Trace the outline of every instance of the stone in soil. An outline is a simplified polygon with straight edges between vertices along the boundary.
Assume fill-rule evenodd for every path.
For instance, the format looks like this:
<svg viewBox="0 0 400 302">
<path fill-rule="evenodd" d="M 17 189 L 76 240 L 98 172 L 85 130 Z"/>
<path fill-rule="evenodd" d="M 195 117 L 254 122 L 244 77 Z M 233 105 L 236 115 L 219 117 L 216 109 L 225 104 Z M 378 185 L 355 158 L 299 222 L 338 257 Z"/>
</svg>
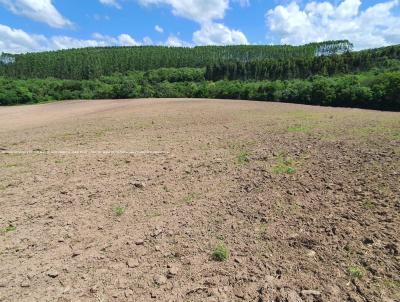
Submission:
<svg viewBox="0 0 400 302">
<path fill-rule="evenodd" d="M 128 267 L 131 268 L 135 268 L 139 266 L 139 263 L 137 259 L 129 259 L 127 262 Z"/>
</svg>

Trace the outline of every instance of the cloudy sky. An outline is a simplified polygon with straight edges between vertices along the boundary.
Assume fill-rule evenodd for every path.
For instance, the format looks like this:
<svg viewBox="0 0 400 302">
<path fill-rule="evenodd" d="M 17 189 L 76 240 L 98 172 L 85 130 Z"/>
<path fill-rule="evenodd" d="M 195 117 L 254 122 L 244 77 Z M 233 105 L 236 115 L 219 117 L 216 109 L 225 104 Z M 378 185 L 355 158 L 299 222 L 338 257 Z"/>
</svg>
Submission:
<svg viewBox="0 0 400 302">
<path fill-rule="evenodd" d="M 351 40 L 357 49 L 376 47 L 400 43 L 400 0 L 334 0 L 330 1 L 284 0 L 104 0 L 0 0 L 0 52 L 9 52 L 13 53 L 93 46 L 120 45 L 158 45 L 181 46 L 241 44 L 302 44 L 315 41 L 346 39 Z"/>
</svg>

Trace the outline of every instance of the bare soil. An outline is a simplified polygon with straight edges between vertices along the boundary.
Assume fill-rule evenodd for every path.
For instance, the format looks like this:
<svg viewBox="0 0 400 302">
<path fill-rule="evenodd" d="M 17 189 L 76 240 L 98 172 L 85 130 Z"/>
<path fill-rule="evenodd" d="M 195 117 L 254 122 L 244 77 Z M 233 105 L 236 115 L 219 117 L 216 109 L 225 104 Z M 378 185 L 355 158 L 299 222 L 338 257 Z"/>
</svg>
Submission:
<svg viewBox="0 0 400 302">
<path fill-rule="evenodd" d="M 400 114 L 344 108 L 339 109 L 261 102 L 217 100 L 165 100 L 72 101 L 30 106 L 0 108 L 0 261 L 0 301 L 263 301 L 267 302 L 354 301 L 400 301 Z M 229 249 L 229 259 L 220 262 L 211 256 L 219 244 Z M 98 151 L 141 152 L 136 154 L 102 153 Z M 36 151 L 30 154 L 16 154 L 11 151 Z M 58 154 L 54 151 L 82 152 Z"/>
</svg>

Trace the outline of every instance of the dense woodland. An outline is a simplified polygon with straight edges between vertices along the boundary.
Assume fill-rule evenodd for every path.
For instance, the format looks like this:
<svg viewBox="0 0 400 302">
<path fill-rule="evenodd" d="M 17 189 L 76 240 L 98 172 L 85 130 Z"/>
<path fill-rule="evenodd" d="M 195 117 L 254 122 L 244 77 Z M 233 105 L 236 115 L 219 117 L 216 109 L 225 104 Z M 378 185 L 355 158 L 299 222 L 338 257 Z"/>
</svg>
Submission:
<svg viewBox="0 0 400 302">
<path fill-rule="evenodd" d="M 269 59 L 273 60 L 295 58 L 312 58 L 318 55 L 330 55 L 336 53 L 342 53 L 351 50 L 352 44 L 347 41 L 331 41 L 322 43 L 314 43 L 302 46 L 290 46 L 286 45 L 270 46 L 253 45 L 249 46 L 204 46 L 191 48 L 185 47 L 142 46 L 132 47 L 111 47 L 75 49 L 17 55 L 4 54 L 0 60 L 0 76 L 5 76 L 21 78 L 44 78 L 51 77 L 65 79 L 95 79 L 101 76 L 111 75 L 115 73 L 124 73 L 135 70 L 144 71 L 162 68 L 179 68 L 186 67 L 201 68 L 213 63 L 238 62 L 248 62 Z"/>
<path fill-rule="evenodd" d="M 400 111 L 400 71 L 392 71 L 332 77 L 314 76 L 306 80 L 248 81 L 231 81 L 225 80 L 212 82 L 204 80 L 204 69 L 166 69 L 147 72 L 134 72 L 127 75 L 118 75 L 103 77 L 93 80 L 32 79 L 28 80 L 0 78 L 0 105 L 6 105 L 36 103 L 46 101 L 71 99 L 146 98 L 175 98 L 179 97 L 200 98 L 244 99 L 266 101 L 286 102 L 330 106 L 340 106 Z"/>
<path fill-rule="evenodd" d="M 394 46 L 357 52 L 351 51 L 351 44 L 346 41 L 340 41 L 306 45 L 301 47 L 280 46 L 276 48 L 272 46 L 241 46 L 185 48 L 144 47 L 116 48 L 99 48 L 30 54 L 16 56 L 3 54 L 0 59 L 0 105 L 24 104 L 67 99 L 83 99 L 169 97 L 244 99 L 266 101 L 286 102 L 330 106 L 341 106 L 400 111 L 400 46 Z M 88 60 L 100 59 L 97 73 L 81 74 L 85 65 L 88 69 L 91 65 L 80 64 L 78 58 L 86 53 Z M 145 51 L 149 57 L 135 62 L 128 54 Z M 116 60 L 114 70 L 104 72 L 108 63 L 112 57 Z M 197 58 L 187 55 L 181 62 L 178 55 L 187 52 L 203 55 Z M 75 64 L 57 65 L 57 60 L 76 60 Z M 168 62 L 162 62 L 161 58 L 168 53 L 172 54 Z M 141 67 L 133 68 L 123 64 L 128 61 Z M 41 64 L 46 61 L 55 63 L 47 68 Z M 117 60 L 114 54 L 127 54 Z M 110 55 L 104 62 L 99 58 Z M 99 53 L 92 58 L 90 53 Z M 163 54 L 158 57 L 156 50 Z M 137 53 L 132 56 L 137 59 Z M 57 68 L 63 69 L 57 73 Z"/>
<path fill-rule="evenodd" d="M 367 71 L 373 68 L 379 69 L 388 68 L 395 66 L 399 67 L 400 53 L 400 46 L 392 46 L 388 47 L 356 52 L 346 52 L 342 54 L 335 54 L 320 56 L 283 59 L 271 60 L 273 59 L 259 60 L 255 60 L 246 62 L 236 61 L 231 61 L 223 63 L 214 63 L 207 66 L 206 78 L 209 80 L 262 80 L 305 79 L 315 75 L 329 76 Z"/>
</svg>

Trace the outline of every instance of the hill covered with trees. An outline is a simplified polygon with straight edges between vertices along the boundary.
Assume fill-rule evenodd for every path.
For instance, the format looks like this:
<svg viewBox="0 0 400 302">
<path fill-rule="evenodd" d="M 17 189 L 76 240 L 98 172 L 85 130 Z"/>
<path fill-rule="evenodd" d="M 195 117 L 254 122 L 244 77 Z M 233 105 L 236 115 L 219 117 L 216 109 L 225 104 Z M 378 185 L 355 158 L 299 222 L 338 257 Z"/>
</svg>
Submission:
<svg viewBox="0 0 400 302">
<path fill-rule="evenodd" d="M 303 46 L 275 45 L 277 46 L 261 45 L 221 46 L 179 47 L 149 46 L 119 47 L 107 47 L 74 49 L 37 53 L 31 53 L 18 55 L 4 54 L 0 60 L 0 76 L 6 76 L 20 78 L 42 78 L 51 77 L 65 79 L 92 79 L 116 73 L 125 73 L 129 71 L 144 71 L 161 68 L 181 68 L 186 67 L 201 68 L 214 63 L 222 64 L 228 62 L 240 62 L 244 63 L 268 59 L 273 60 L 283 60 L 293 58 L 312 58 L 318 55 L 328 55 L 346 52 L 352 49 L 352 44 L 347 41 L 327 41 L 329 42 L 307 44 Z"/>
<path fill-rule="evenodd" d="M 221 98 L 284 102 L 329 106 L 341 106 L 400 111 L 400 45 L 355 52 L 351 51 L 352 45 L 347 41 L 334 41 L 300 46 L 241 46 L 180 48 L 152 47 L 90 48 L 18 55 L 3 54 L 0 58 L 0 105 L 36 103 L 47 101 L 72 99 L 135 98 L 158 97 Z"/>
</svg>

